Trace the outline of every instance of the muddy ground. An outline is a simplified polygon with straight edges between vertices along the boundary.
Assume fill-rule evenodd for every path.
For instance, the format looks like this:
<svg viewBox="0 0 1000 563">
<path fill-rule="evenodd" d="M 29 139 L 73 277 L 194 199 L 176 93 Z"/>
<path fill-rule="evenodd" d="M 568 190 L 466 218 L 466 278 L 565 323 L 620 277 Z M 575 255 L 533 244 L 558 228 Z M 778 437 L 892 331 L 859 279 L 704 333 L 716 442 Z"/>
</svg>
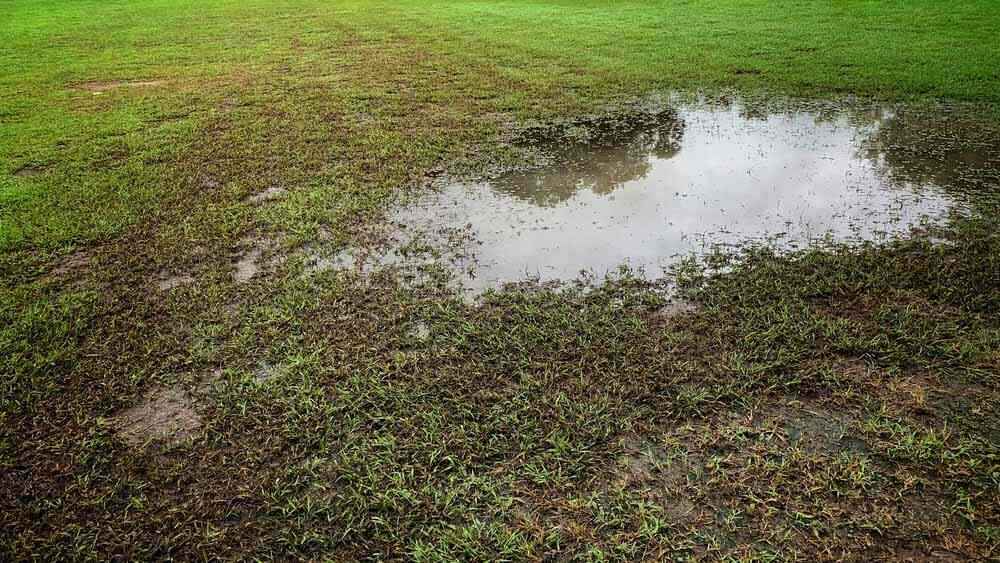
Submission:
<svg viewBox="0 0 1000 563">
<path fill-rule="evenodd" d="M 1000 131 L 988 44 L 992 4 L 871 5 L 857 14 L 838 5 L 742 3 L 735 21 L 730 4 L 669 3 L 613 9 L 587 1 L 554 15 L 548 5 L 473 3 L 319 3 L 69 4 L 46 10 L 14 4 L 17 75 L 0 75 L 11 134 L 0 137 L 0 241 L 0 560 L 295 559 L 324 560 L 991 560 L 1000 548 L 1000 203 L 997 178 Z M 761 163 L 798 145 L 808 155 L 837 153 L 868 196 L 856 209 L 901 211 L 881 239 L 862 229 L 818 243 L 799 232 L 798 247 L 753 230 L 751 243 L 654 251 L 634 267 L 592 272 L 572 281 L 513 268 L 468 291 L 467 280 L 486 269 L 490 229 L 434 211 L 405 222 L 408 212 L 447 203 L 450 185 L 538 215 L 570 205 L 620 205 L 648 180 L 677 181 L 678 167 L 714 130 L 683 104 L 670 98 L 678 89 L 726 111 L 726 122 L 783 129 L 797 141 L 750 146 L 740 157 Z M 790 164 L 780 176 L 799 179 L 811 169 Z M 530 188 L 555 178 L 553 191 Z"/>
</svg>

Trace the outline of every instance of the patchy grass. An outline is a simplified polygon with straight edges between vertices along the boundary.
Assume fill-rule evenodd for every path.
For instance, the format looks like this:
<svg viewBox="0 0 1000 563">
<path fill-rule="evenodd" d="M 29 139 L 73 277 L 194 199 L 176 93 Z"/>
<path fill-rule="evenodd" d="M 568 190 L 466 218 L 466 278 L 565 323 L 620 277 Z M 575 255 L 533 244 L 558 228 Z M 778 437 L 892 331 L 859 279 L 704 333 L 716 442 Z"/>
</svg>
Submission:
<svg viewBox="0 0 1000 563">
<path fill-rule="evenodd" d="M 627 275 L 593 292 L 511 289 L 471 307 L 435 284 L 410 289 L 388 274 L 365 278 L 337 271 L 309 272 L 298 252 L 305 245 L 335 250 L 361 235 L 399 192 L 420 187 L 427 173 L 475 171 L 516 156 L 505 143 L 512 124 L 574 116 L 606 104 L 665 89 L 728 89 L 809 97 L 845 93 L 932 104 L 940 96 L 982 105 L 982 114 L 996 120 L 998 61 L 991 46 L 998 15 L 990 2 L 825 3 L 705 2 L 297 2 L 9 2 L 0 57 L 0 277 L 0 550 L 7 559 L 207 558 L 620 559 L 996 558 L 1000 542 L 999 371 L 1000 245 L 996 183 L 946 175 L 934 179 L 972 194 L 975 211 L 933 234 L 880 247 L 814 249 L 783 257 L 752 250 L 720 275 L 691 262 L 676 277 L 695 307 L 665 315 L 663 295 Z M 972 141 L 996 144 L 997 124 L 988 120 Z M 144 411 L 154 431 L 141 437 Z"/>
</svg>

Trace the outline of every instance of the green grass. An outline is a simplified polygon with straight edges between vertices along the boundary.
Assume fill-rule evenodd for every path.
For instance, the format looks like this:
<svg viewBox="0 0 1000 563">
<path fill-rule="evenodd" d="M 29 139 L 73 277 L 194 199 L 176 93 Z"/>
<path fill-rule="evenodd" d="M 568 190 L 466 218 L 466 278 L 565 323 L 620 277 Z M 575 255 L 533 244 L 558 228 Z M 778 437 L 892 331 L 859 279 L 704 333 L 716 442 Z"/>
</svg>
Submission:
<svg viewBox="0 0 1000 563">
<path fill-rule="evenodd" d="M 996 184 L 974 185 L 974 213 L 935 232 L 951 245 L 916 238 L 876 248 L 809 250 L 788 257 L 752 252 L 721 276 L 690 263 L 677 278 L 700 308 L 671 320 L 655 316 L 663 297 L 629 275 L 594 292 L 506 291 L 473 308 L 437 287 L 410 290 L 388 275 L 367 280 L 336 273 L 302 276 L 301 245 L 334 250 L 358 238 L 399 192 L 418 189 L 430 171 L 477 172 L 513 157 L 503 138 L 517 124 L 570 118 L 654 92 L 677 90 L 820 98 L 852 95 L 926 105 L 944 99 L 968 104 L 985 116 L 976 140 L 997 144 L 1000 61 L 994 45 L 1000 14 L 992 2 L 595 2 L 41 1 L 7 0 L 0 25 L 0 511 L 0 559 L 131 558 L 635 559 L 698 558 L 742 560 L 924 557 L 934 551 L 987 560 L 1000 554 L 1000 389 L 1000 246 Z M 189 389 L 202 423 L 185 440 L 129 445 L 115 428 L 114 415 L 161 387 Z M 266 254 L 291 258 L 243 285 L 229 277 L 234 258 L 260 240 L 272 241 Z M 245 198 L 273 186 L 286 190 L 283 198 L 260 206 Z M 180 272 L 195 281 L 164 293 L 155 280 Z M 964 178 L 944 175 L 934 180 L 965 189 Z"/>
<path fill-rule="evenodd" d="M 514 118 L 574 111 L 613 97 L 654 90 L 739 88 L 802 95 L 860 94 L 891 98 L 947 98 L 995 103 L 1000 67 L 991 44 L 998 17 L 990 2 L 789 2 L 778 8 L 769 2 L 330 2 L 296 2 L 148 2 L 141 5 L 111 2 L 7 2 L 0 95 L 4 101 L 0 156 L 4 164 L 0 248 L 52 248 L 101 239 L 121 232 L 177 190 L 176 169 L 167 165 L 198 149 L 223 149 L 212 125 L 221 121 L 238 124 L 240 150 L 247 151 L 278 141 L 269 151 L 298 173 L 313 156 L 327 164 L 334 148 L 309 147 L 317 154 L 299 154 L 302 142 L 331 138 L 351 124 L 341 122 L 309 123 L 311 117 L 375 110 L 388 120 L 415 110 L 435 135 L 420 140 L 439 149 L 459 134 L 452 129 L 487 126 L 491 114 Z M 117 80 L 163 80 L 162 86 L 113 89 L 98 97 L 74 86 Z M 9 173 L 32 164 L 47 172 L 30 180 L 10 179 Z M 281 132 L 266 129 L 276 121 L 292 128 Z"/>
</svg>

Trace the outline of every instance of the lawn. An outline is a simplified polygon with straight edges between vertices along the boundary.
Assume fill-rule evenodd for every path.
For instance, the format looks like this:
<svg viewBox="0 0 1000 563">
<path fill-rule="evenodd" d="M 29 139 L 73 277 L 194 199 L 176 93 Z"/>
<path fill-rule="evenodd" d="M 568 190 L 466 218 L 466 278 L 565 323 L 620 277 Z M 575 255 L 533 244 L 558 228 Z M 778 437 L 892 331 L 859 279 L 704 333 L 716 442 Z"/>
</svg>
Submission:
<svg viewBox="0 0 1000 563">
<path fill-rule="evenodd" d="M 697 306 L 678 315 L 662 316 L 663 296 L 629 275 L 589 292 L 510 289 L 471 305 L 440 287 L 415 290 L 388 273 L 368 279 L 334 271 L 308 276 L 302 249 L 335 251 L 355 241 L 399 196 L 423 190 L 431 173 L 475 174 L 515 159 L 509 139 L 523 124 L 561 122 L 665 91 L 802 99 L 857 97 L 933 109 L 945 101 L 977 113 L 976 141 L 1000 155 L 1000 12 L 993 1 L 481 1 L 151 0 L 146 2 L 2 0 L 0 41 L 0 558 L 5 559 L 650 559 L 921 559 L 935 555 L 985 560 L 1000 555 L 1000 206 L 995 159 L 971 194 L 973 212 L 931 233 L 880 246 L 804 250 L 791 256 L 751 251 L 719 275 L 689 262 L 675 280 Z M 268 266 L 247 280 L 233 279 L 232 268 L 256 251 Z M 157 414 L 176 427 L 172 437 L 150 431 Z"/>
</svg>

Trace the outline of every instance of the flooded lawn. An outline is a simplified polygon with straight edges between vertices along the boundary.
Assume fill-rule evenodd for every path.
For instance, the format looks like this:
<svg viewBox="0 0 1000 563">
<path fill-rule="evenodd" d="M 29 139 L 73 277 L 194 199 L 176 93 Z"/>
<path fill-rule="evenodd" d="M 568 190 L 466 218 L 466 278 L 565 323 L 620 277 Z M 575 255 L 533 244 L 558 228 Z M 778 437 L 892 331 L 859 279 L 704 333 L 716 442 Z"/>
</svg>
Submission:
<svg viewBox="0 0 1000 563">
<path fill-rule="evenodd" d="M 539 151 L 541 164 L 479 181 L 445 182 L 390 214 L 396 232 L 393 247 L 378 258 L 380 265 L 399 265 L 400 248 L 422 239 L 444 249 L 465 290 L 474 293 L 523 280 L 573 280 L 583 273 L 600 277 L 625 265 L 655 280 L 683 257 L 754 243 L 786 251 L 819 242 L 883 241 L 945 218 L 950 210 L 962 206 L 957 184 L 974 182 L 977 175 L 996 169 L 996 148 L 976 146 L 956 122 L 949 130 L 890 108 L 832 108 L 820 106 L 772 111 L 753 110 L 742 103 L 699 103 L 648 112 L 624 122 L 601 118 L 550 130 L 530 131 L 523 136 Z"/>
</svg>

